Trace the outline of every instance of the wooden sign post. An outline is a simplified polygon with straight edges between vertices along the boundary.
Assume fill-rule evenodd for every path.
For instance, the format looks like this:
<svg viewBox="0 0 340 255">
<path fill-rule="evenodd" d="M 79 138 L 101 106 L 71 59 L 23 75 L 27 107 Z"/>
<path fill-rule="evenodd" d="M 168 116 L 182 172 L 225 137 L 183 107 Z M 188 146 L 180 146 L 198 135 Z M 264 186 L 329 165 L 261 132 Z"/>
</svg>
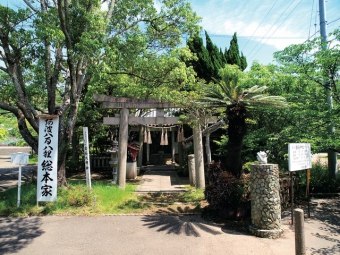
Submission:
<svg viewBox="0 0 340 255">
<path fill-rule="evenodd" d="M 310 143 L 291 143 L 288 145 L 288 149 L 289 161 L 288 159 L 291 182 L 291 215 L 292 225 L 293 223 L 294 200 L 293 177 L 293 172 L 295 171 L 311 169 L 312 165 L 311 152 L 311 148 Z M 309 191 L 308 194 L 308 213 L 310 216 L 309 201 Z M 309 178 L 306 176 L 307 181 L 308 185 L 307 185 L 309 188 Z M 308 175 L 307 171 L 306 175 Z"/>
</svg>

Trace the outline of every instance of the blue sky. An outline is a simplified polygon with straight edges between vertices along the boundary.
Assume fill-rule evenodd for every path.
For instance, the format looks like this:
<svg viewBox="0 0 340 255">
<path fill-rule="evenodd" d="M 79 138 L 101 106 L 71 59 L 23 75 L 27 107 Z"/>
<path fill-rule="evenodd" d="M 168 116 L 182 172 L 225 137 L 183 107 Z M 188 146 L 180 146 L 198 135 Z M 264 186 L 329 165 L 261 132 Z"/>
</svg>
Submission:
<svg viewBox="0 0 340 255">
<path fill-rule="evenodd" d="M 272 54 L 292 44 L 302 43 L 307 40 L 309 36 L 320 36 L 319 4 L 319 0 L 213 0 L 187 0 L 191 3 L 192 8 L 202 19 L 201 25 L 208 33 L 214 43 L 223 50 L 229 47 L 230 40 L 234 32 L 237 32 L 239 47 L 248 60 L 248 67 L 255 59 L 262 64 L 270 64 L 273 60 Z M 340 0 L 326 0 L 326 19 L 328 23 L 327 29 L 328 33 L 340 27 Z"/>
<path fill-rule="evenodd" d="M 273 53 L 277 51 L 282 50 L 289 45 L 293 44 L 302 43 L 310 37 L 320 36 L 319 27 L 319 0 L 216 0 L 186 0 L 191 4 L 192 8 L 202 19 L 201 25 L 208 33 L 214 43 L 223 50 L 229 47 L 232 36 L 237 31 L 239 47 L 246 57 L 248 62 L 249 67 L 254 60 L 258 61 L 262 64 L 270 64 L 273 60 Z M 326 0 L 326 19 L 328 23 L 327 29 L 328 33 L 332 31 L 336 28 L 340 28 L 340 0 Z M 0 0 L 0 4 L 25 5 L 22 0 Z"/>
</svg>

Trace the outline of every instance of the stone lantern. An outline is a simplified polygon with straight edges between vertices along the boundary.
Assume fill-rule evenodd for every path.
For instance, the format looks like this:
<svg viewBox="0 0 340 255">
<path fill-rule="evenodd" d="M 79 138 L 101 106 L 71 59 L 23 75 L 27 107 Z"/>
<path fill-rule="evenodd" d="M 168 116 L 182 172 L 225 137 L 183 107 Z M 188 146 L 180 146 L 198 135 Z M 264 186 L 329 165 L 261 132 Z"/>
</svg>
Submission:
<svg viewBox="0 0 340 255">
<path fill-rule="evenodd" d="M 118 142 L 116 139 L 113 141 L 113 145 L 111 149 L 107 150 L 107 152 L 111 154 L 111 158 L 109 162 L 109 163 L 113 170 L 112 175 L 113 173 L 113 179 L 112 184 L 117 184 L 117 179 L 118 161 Z"/>
</svg>

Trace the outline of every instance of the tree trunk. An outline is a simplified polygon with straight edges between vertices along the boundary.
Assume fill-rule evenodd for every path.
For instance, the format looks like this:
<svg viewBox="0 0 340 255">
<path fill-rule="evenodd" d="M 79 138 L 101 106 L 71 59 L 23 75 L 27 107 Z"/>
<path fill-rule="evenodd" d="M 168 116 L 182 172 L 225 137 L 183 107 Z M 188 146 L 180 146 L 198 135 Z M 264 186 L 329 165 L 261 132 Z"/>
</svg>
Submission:
<svg viewBox="0 0 340 255">
<path fill-rule="evenodd" d="M 239 178 L 242 173 L 242 163 L 241 159 L 242 147 L 243 139 L 246 133 L 246 125 L 245 121 L 246 117 L 246 109 L 243 107 L 238 105 L 234 105 L 227 109 L 228 123 L 228 132 L 227 155 L 227 161 L 226 163 L 227 167 L 227 171 L 231 172 L 235 177 Z"/>
<path fill-rule="evenodd" d="M 38 153 L 38 140 L 33 136 L 32 135 L 27 126 L 25 120 L 25 116 L 24 118 L 23 114 L 19 114 L 17 117 L 18 126 L 20 133 L 25 141 L 29 144 L 35 153 Z"/>
<path fill-rule="evenodd" d="M 58 186 L 68 186 L 66 178 L 66 168 L 67 154 L 71 141 L 72 141 L 73 131 L 76 121 L 78 109 L 78 104 L 76 101 L 75 103 L 71 105 L 71 106 L 67 112 L 66 120 L 64 120 L 64 116 L 60 116 L 59 137 L 59 148 L 58 155 L 59 153 L 58 166 Z"/>
<path fill-rule="evenodd" d="M 66 167 L 67 151 L 69 146 L 67 145 L 63 145 L 63 147 L 59 149 L 59 154 L 58 171 L 58 187 L 64 186 L 68 186 L 68 184 L 66 178 Z"/>
</svg>

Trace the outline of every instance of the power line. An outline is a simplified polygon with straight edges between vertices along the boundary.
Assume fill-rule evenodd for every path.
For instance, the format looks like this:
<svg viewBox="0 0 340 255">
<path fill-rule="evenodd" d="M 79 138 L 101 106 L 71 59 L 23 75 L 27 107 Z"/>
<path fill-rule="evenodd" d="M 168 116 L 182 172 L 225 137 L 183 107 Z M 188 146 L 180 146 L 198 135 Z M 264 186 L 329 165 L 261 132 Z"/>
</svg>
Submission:
<svg viewBox="0 0 340 255">
<path fill-rule="evenodd" d="M 283 15 L 294 2 L 294 0 L 290 3 L 290 4 L 284 11 L 280 16 L 273 24 L 263 37 L 255 46 L 251 51 L 249 54 L 249 55 L 256 49 L 259 44 L 263 39 L 269 32 L 274 26 Z"/>
<path fill-rule="evenodd" d="M 252 36 L 252 38 L 256 39 L 263 38 L 261 39 L 266 39 L 268 38 L 281 40 L 286 39 L 303 39 L 306 37 L 288 37 L 284 36 L 270 37 Z M 232 35 L 216 34 L 212 34 L 208 36 L 211 37 L 228 37 L 232 38 L 234 36 Z M 241 36 L 237 35 L 237 38 L 246 38 L 250 37 L 251 39 L 251 36 Z M 205 34 L 200 34 L 203 35 Z"/>
<path fill-rule="evenodd" d="M 312 8 L 311 13 L 310 22 L 309 29 L 308 38 L 310 38 L 311 27 L 312 17 L 313 13 L 314 5 L 315 0 L 313 0 Z"/>
<path fill-rule="evenodd" d="M 287 16 L 276 29 L 272 34 L 272 36 L 285 21 L 294 11 L 301 2 L 302 0 L 299 1 L 299 2 Z M 263 43 L 262 43 L 261 47 L 258 49 L 251 59 L 252 60 L 256 55 L 259 51 L 261 49 L 271 36 Z"/>
<path fill-rule="evenodd" d="M 337 19 L 327 23 L 327 25 L 328 25 L 339 20 L 340 20 L 340 17 L 338 18 Z"/>
<path fill-rule="evenodd" d="M 314 25 L 315 29 L 315 33 L 316 33 L 317 25 L 317 18 L 318 14 L 317 16 L 318 11 L 316 11 L 315 16 L 315 21 Z"/>
<path fill-rule="evenodd" d="M 303 39 L 306 37 L 290 37 L 284 36 L 270 37 L 256 36 L 252 36 L 252 40 L 253 39 L 270 39 L 268 38 L 275 40 L 284 40 L 299 39 Z M 228 38 L 232 38 L 233 36 L 234 35 L 222 34 L 209 34 L 209 37 L 214 38 L 221 37 Z M 237 38 L 250 38 L 251 36 L 243 36 L 237 35 Z M 188 38 L 188 36 L 186 33 L 185 35 L 181 35 L 182 38 Z M 202 37 L 206 35 L 203 33 L 198 34 Z"/>
<path fill-rule="evenodd" d="M 271 11 L 278 1 L 279 0 L 276 0 L 276 1 L 272 6 L 261 22 L 251 36 L 243 47 L 242 50 L 243 50 L 254 35 L 257 31 L 258 29 L 261 25 L 265 19 Z"/>
</svg>

